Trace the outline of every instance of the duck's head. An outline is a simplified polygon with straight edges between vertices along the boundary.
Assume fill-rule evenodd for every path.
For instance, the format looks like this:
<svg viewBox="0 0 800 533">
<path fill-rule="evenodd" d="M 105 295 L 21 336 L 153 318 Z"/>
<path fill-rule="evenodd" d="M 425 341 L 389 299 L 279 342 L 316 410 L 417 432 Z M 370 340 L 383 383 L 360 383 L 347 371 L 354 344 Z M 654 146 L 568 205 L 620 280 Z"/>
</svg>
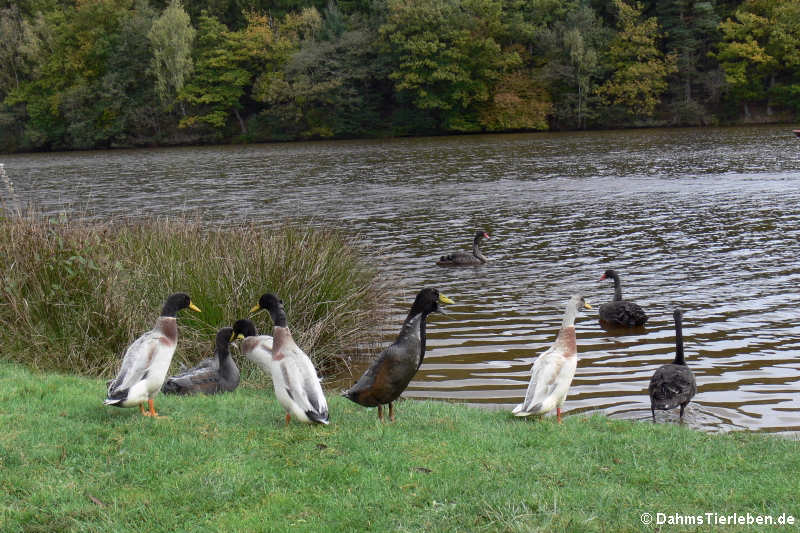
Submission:
<svg viewBox="0 0 800 533">
<path fill-rule="evenodd" d="M 286 317 L 282 301 L 278 297 L 271 293 L 265 293 L 260 298 L 258 304 L 251 309 L 251 314 L 265 308 L 268 311 L 275 326 L 280 327 L 286 327 Z"/>
<path fill-rule="evenodd" d="M 438 289 L 429 288 L 425 288 L 418 293 L 410 311 L 409 315 L 414 316 L 420 313 L 427 315 L 433 312 L 444 312 L 439 304 L 453 304 L 454 302 L 444 295 L 439 293 Z"/>
<path fill-rule="evenodd" d="M 189 295 L 185 293 L 174 293 L 167 298 L 161 312 L 161 316 L 168 317 L 176 317 L 179 310 L 187 308 L 197 312 L 202 312 L 199 308 L 191 302 Z"/>
<path fill-rule="evenodd" d="M 237 339 L 243 339 L 247 337 L 258 335 L 257 331 L 253 322 L 248 319 L 241 319 L 234 322 L 233 328 L 228 328 L 231 330 L 230 341 Z"/>
<path fill-rule="evenodd" d="M 475 242 L 479 242 L 484 239 L 489 239 L 490 237 L 488 233 L 483 230 L 478 230 L 475 234 L 474 238 Z"/>
<path fill-rule="evenodd" d="M 614 280 L 617 279 L 617 274 L 615 270 L 611 269 L 607 269 L 601 277 L 600 280 L 610 279 Z"/>
<path fill-rule="evenodd" d="M 587 309 L 592 309 L 591 305 L 587 302 L 583 296 L 579 294 L 576 294 L 571 297 L 570 301 L 570 305 L 574 306 L 576 310 Z"/>
</svg>

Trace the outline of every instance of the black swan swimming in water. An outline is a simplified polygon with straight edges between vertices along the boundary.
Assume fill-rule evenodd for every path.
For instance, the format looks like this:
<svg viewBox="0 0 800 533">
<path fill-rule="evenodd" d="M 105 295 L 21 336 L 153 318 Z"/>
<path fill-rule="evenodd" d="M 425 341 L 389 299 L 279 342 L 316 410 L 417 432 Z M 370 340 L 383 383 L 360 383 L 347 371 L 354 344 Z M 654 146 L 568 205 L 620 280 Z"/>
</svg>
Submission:
<svg viewBox="0 0 800 533">
<path fill-rule="evenodd" d="M 627 300 L 622 300 L 621 286 L 619 276 L 615 270 L 610 269 L 605 271 L 600 280 L 613 279 L 615 290 L 614 301 L 600 305 L 599 312 L 600 320 L 616 326 L 629 327 L 634 327 L 643 326 L 649 318 L 641 307 L 635 303 Z"/>
<path fill-rule="evenodd" d="M 475 234 L 473 244 L 473 248 L 472 253 L 460 252 L 455 252 L 441 257 L 436 264 L 440 266 L 460 266 L 481 265 L 487 262 L 487 257 L 482 254 L 480 250 L 480 244 L 485 239 L 489 239 L 489 234 L 482 230 L 478 230 Z"/>
</svg>

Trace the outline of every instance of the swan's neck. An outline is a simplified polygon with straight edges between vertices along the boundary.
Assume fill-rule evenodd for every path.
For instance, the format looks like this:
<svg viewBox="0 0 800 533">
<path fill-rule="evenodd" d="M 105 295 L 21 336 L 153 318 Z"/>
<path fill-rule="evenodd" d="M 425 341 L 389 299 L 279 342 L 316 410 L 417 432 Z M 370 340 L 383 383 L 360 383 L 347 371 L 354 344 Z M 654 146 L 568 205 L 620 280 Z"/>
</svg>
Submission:
<svg viewBox="0 0 800 533">
<path fill-rule="evenodd" d="M 473 244 L 473 250 L 472 252 L 474 256 L 480 260 L 480 261 L 485 263 L 487 260 L 486 256 L 485 256 L 481 253 L 478 240 L 476 240 Z"/>
<path fill-rule="evenodd" d="M 676 322 L 676 355 L 673 364 L 681 365 L 685 365 L 682 334 L 682 328 L 681 319 L 677 317 Z"/>
<path fill-rule="evenodd" d="M 618 276 L 614 276 L 613 281 L 614 279 L 614 288 L 615 290 L 614 301 L 621 301 L 622 299 L 621 284 L 619 279 Z"/>
</svg>

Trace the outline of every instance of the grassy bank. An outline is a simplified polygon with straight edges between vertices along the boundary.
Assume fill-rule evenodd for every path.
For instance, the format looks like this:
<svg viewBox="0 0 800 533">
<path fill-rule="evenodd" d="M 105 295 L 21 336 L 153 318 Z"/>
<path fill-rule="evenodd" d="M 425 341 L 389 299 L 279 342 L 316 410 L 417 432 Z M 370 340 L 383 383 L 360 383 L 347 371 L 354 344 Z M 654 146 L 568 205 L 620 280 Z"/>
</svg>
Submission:
<svg viewBox="0 0 800 533">
<path fill-rule="evenodd" d="M 764 526 L 642 526 L 641 513 L 701 515 L 708 512 L 800 517 L 797 474 L 800 470 L 800 442 L 753 434 L 706 435 L 673 425 L 614 421 L 602 417 L 568 416 L 560 427 L 552 420 L 520 421 L 503 412 L 493 412 L 445 403 L 406 401 L 398 405 L 398 422 L 380 425 L 374 413 L 335 395 L 330 396 L 331 427 L 283 426 L 282 412 L 270 391 L 243 389 L 221 397 L 159 398 L 158 407 L 169 419 L 150 420 L 133 411 L 102 407 L 103 380 L 32 373 L 19 365 L 0 365 L 0 531 L 34 531 L 515 531 L 765 531 Z"/>
<path fill-rule="evenodd" d="M 33 368 L 63 370 L 87 375 L 110 376 L 117 369 L 121 353 L 132 340 L 152 326 L 167 295 L 177 291 L 188 292 L 203 314 L 181 312 L 179 345 L 173 364 L 196 361 L 211 354 L 215 330 L 245 316 L 264 291 L 276 292 L 283 300 L 295 338 L 318 363 L 367 339 L 378 318 L 376 274 L 352 242 L 334 231 L 288 226 L 270 230 L 254 224 L 210 228 L 186 218 L 132 220 L 115 223 L 54 219 L 32 215 L 0 218 L 0 342 L 3 359 L 17 361 Z M 267 314 L 261 314 L 254 320 L 262 332 L 271 328 Z"/>
</svg>

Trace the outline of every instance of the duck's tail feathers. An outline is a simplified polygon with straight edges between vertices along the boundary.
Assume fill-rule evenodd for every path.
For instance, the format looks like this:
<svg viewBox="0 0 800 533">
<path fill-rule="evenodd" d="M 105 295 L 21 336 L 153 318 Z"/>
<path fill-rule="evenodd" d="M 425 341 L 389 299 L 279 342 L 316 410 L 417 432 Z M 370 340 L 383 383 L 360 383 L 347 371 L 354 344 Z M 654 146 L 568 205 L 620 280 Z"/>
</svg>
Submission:
<svg viewBox="0 0 800 533">
<path fill-rule="evenodd" d="M 170 378 L 164 383 L 160 391 L 165 394 L 180 394 L 182 391 L 181 387 L 174 381 Z"/>
<path fill-rule="evenodd" d="M 539 413 L 542 406 L 541 402 L 526 408 L 524 403 L 521 403 L 514 408 L 512 412 L 515 416 L 520 417 L 530 416 L 530 415 Z"/>
<path fill-rule="evenodd" d="M 325 425 L 329 425 L 329 413 L 326 411 L 319 413 L 311 410 L 307 410 L 305 414 L 313 422 Z"/>
</svg>

